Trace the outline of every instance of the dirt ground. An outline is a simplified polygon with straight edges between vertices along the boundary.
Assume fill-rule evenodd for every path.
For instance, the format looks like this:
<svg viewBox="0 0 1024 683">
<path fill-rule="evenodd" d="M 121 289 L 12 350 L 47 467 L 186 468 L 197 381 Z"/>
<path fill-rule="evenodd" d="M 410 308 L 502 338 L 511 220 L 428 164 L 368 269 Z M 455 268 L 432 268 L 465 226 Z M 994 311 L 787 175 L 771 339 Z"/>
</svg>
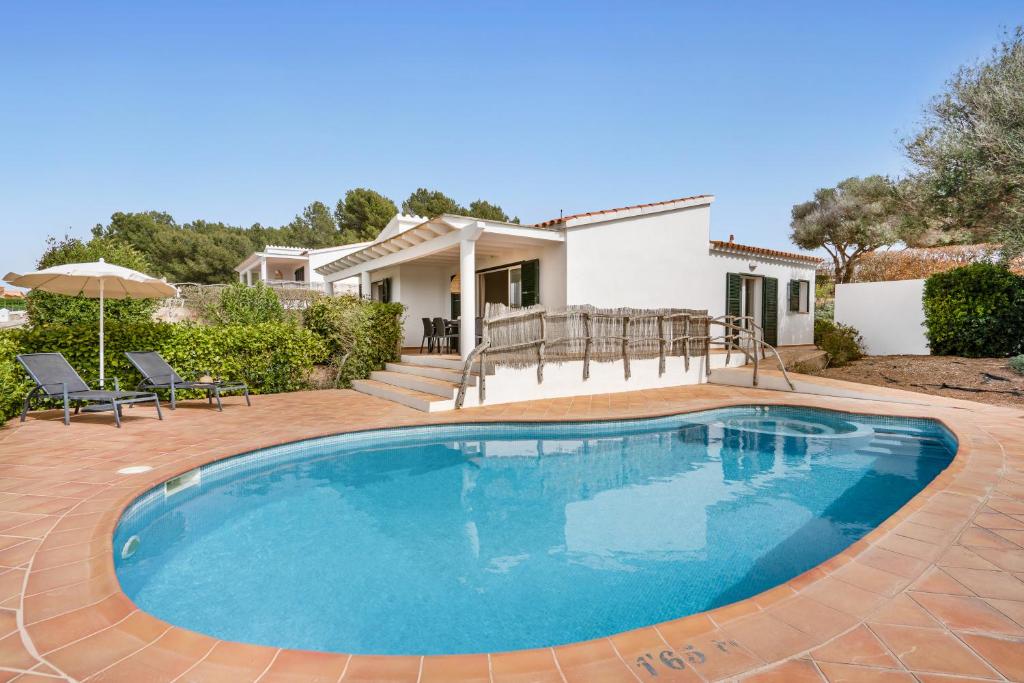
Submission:
<svg viewBox="0 0 1024 683">
<path fill-rule="evenodd" d="M 875 356 L 861 359 L 841 368 L 827 368 L 812 374 L 837 379 L 1017 408 L 1024 408 L 1024 376 L 1013 372 L 1005 358 L 967 358 L 943 356 Z"/>
</svg>

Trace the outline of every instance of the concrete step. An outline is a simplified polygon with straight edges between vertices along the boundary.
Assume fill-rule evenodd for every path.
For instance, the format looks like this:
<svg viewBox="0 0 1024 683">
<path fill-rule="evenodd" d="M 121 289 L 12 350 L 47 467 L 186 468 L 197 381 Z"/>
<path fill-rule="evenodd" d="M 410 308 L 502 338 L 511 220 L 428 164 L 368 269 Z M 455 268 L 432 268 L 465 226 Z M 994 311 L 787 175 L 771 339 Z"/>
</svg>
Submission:
<svg viewBox="0 0 1024 683">
<path fill-rule="evenodd" d="M 780 354 L 787 370 L 800 373 L 806 373 L 819 371 L 827 367 L 829 360 L 828 353 L 819 349 L 810 349 L 800 353 L 786 354 Z M 775 366 L 778 367 L 777 361 Z"/>
<path fill-rule="evenodd" d="M 388 400 L 425 412 L 434 412 L 450 410 L 454 410 L 454 400 L 442 398 L 436 395 L 417 391 L 374 380 L 370 379 L 367 380 L 353 380 L 352 387 L 356 391 Z"/>
<path fill-rule="evenodd" d="M 399 373 L 403 373 L 447 381 L 455 383 L 461 383 L 462 375 L 462 369 L 457 370 L 409 363 L 386 363 L 385 369 L 390 372 Z M 468 386 L 476 386 L 478 375 L 472 371 L 468 378 Z"/>
<path fill-rule="evenodd" d="M 456 384 L 448 381 L 401 372 L 379 371 L 372 371 L 369 379 L 420 392 L 433 394 L 443 398 L 454 399 L 457 388 Z"/>
<path fill-rule="evenodd" d="M 403 364 L 415 365 L 427 367 L 441 368 L 451 370 L 457 370 L 461 372 L 464 367 L 464 361 L 455 356 L 447 355 L 439 355 L 425 354 L 421 355 L 407 354 L 402 354 L 400 359 Z M 471 370 L 478 373 L 480 369 L 479 361 L 475 361 Z M 493 366 L 489 362 L 488 367 L 488 375 L 494 374 Z"/>
</svg>

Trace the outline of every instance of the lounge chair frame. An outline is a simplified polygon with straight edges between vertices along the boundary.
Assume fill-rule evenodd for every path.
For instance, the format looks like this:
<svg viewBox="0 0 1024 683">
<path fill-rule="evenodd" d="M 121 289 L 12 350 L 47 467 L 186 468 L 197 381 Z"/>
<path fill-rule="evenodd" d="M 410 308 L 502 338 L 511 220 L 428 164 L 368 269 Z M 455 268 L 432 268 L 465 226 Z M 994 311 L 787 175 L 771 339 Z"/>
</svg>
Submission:
<svg viewBox="0 0 1024 683">
<path fill-rule="evenodd" d="M 115 387 L 113 391 L 102 389 L 91 389 L 88 385 L 60 353 L 37 353 L 35 354 L 20 354 L 15 357 L 36 385 L 25 397 L 21 414 L 20 421 L 25 421 L 33 400 L 61 400 L 63 407 L 63 420 L 65 425 L 70 425 L 71 406 L 74 402 L 74 414 L 78 414 L 82 405 L 88 404 L 109 405 L 113 413 L 116 426 L 121 428 L 122 406 L 153 401 L 156 408 L 158 419 L 163 420 L 158 395 L 153 392 L 121 391 L 118 378 L 112 378 Z M 62 374 L 55 376 L 43 377 L 41 372 L 46 361 L 55 362 L 58 358 L 65 366 L 59 368 Z"/>
<path fill-rule="evenodd" d="M 183 380 L 157 351 L 133 351 L 124 353 L 131 364 L 139 371 L 143 378 L 136 388 L 153 390 L 166 389 L 170 392 L 170 409 L 176 410 L 176 392 L 180 390 L 204 390 L 209 404 L 215 400 L 218 411 L 223 411 L 221 395 L 242 391 L 248 407 L 252 406 L 247 383 L 214 381 L 208 382 Z"/>
</svg>

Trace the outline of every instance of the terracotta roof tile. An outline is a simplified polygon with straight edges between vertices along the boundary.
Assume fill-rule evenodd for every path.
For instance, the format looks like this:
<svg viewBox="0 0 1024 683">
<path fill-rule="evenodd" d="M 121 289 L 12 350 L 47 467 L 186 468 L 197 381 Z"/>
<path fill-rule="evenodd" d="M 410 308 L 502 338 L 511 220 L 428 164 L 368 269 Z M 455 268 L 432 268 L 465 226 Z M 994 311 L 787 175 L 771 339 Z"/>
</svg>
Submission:
<svg viewBox="0 0 1024 683">
<path fill-rule="evenodd" d="M 810 263 L 819 263 L 823 260 L 818 257 L 807 254 L 789 252 L 741 244 L 729 241 L 711 240 L 710 243 L 712 249 L 739 252 L 786 259 L 803 261 Z"/>
<path fill-rule="evenodd" d="M 535 227 L 548 227 L 564 223 L 572 219 L 613 213 L 630 210 L 670 204 L 680 202 L 712 197 L 714 195 L 702 194 L 697 195 L 649 203 L 576 214 L 569 215 L 535 224 Z"/>
</svg>

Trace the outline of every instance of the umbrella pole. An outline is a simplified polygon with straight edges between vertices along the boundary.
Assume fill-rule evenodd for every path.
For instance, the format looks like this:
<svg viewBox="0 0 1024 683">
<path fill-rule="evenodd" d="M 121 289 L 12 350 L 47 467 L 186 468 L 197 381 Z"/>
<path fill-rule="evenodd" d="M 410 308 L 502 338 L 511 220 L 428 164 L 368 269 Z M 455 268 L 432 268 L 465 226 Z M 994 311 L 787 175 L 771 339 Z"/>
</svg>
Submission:
<svg viewBox="0 0 1024 683">
<path fill-rule="evenodd" d="M 99 314 L 99 384 L 102 389 L 104 386 L 104 297 L 104 283 L 103 278 L 99 278 L 99 307 L 100 305 Z"/>
</svg>

